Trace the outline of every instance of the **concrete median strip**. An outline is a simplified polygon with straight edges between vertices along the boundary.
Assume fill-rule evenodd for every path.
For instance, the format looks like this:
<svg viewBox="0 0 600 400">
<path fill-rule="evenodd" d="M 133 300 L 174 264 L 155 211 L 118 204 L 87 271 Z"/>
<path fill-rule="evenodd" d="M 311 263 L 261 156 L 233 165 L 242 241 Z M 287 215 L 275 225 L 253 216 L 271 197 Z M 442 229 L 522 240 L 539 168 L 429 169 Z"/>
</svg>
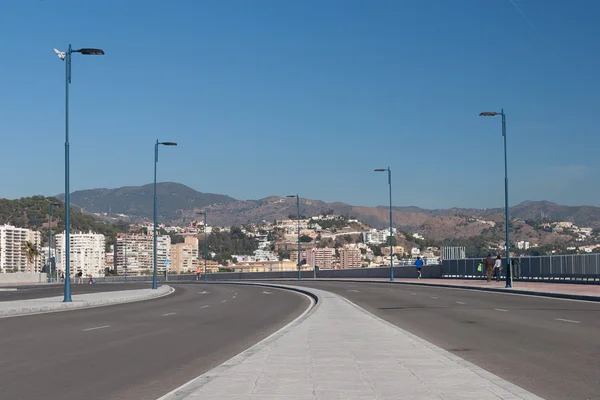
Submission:
<svg viewBox="0 0 600 400">
<path fill-rule="evenodd" d="M 0 318 L 12 317 L 45 313 L 73 310 L 104 306 L 148 300 L 164 296 L 171 293 L 175 290 L 169 286 L 164 285 L 156 289 L 145 289 L 79 294 L 72 295 L 73 302 L 68 303 L 64 303 L 62 296 L 25 300 L 0 302 Z"/>
<path fill-rule="evenodd" d="M 304 400 L 357 399 L 485 399 L 537 400 L 541 398 L 377 317 L 338 295 L 322 290 L 284 285 L 268 284 L 268 286 L 309 292 L 318 298 L 317 304 L 284 328 L 246 351 L 160 398 L 159 400 L 191 399 L 204 399 L 221 400 L 239 398 L 260 400 L 268 398 Z"/>
</svg>

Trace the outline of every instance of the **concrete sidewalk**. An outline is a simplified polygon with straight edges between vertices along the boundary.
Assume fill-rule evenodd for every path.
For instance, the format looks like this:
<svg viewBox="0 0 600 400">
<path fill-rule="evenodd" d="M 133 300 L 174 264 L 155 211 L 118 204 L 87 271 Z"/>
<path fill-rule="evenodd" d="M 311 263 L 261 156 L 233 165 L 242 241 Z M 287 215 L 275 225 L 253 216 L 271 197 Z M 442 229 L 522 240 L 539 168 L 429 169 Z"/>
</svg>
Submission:
<svg viewBox="0 0 600 400">
<path fill-rule="evenodd" d="M 512 399 L 536 399 L 540 398 L 413 335 L 370 314 L 341 297 L 325 291 L 301 287 L 319 296 L 319 302 L 312 311 L 284 329 L 223 364 L 159 399 L 164 400 L 186 399 L 249 400 L 287 399 L 291 400 L 376 399 L 446 400 L 467 399 L 485 400 Z"/>
<path fill-rule="evenodd" d="M 71 310 L 109 305 L 147 300 L 163 296 L 171 293 L 174 290 L 168 286 L 164 285 L 155 290 L 151 289 L 145 289 L 77 294 L 72 294 L 72 302 L 68 303 L 63 303 L 63 296 L 59 296 L 35 299 L 10 301 L 6 301 L 0 302 L 0 318 L 50 312 Z"/>
</svg>

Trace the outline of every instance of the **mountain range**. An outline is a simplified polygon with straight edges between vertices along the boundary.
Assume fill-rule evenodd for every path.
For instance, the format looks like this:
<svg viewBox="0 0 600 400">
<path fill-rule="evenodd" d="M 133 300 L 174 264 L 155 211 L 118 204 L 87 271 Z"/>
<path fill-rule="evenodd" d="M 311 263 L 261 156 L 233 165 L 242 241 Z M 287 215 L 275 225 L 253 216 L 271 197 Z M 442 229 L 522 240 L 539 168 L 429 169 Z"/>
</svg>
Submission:
<svg viewBox="0 0 600 400">
<path fill-rule="evenodd" d="M 199 218 L 195 213 L 205 209 L 208 213 L 209 225 L 228 226 L 287 218 L 291 215 L 296 215 L 296 201 L 292 199 L 274 196 L 256 200 L 238 200 L 226 195 L 199 192 L 180 183 L 157 183 L 158 217 L 160 222 L 182 224 Z M 430 210 L 412 206 L 393 207 L 393 223 L 398 229 L 420 232 L 435 239 L 459 238 L 496 233 L 491 221 L 498 227 L 503 226 L 504 209 L 481 209 L 455 208 Z M 72 206 L 80 208 L 83 212 L 93 214 L 97 217 L 112 220 L 127 219 L 133 222 L 153 220 L 153 188 L 150 184 L 142 186 L 130 186 L 113 189 L 92 189 L 73 192 L 71 196 Z M 600 228 L 600 207 L 588 206 L 565 206 L 546 201 L 526 201 L 510 208 L 511 221 L 518 225 L 518 220 L 536 220 L 569 221 L 581 226 Z M 300 198 L 300 214 L 307 217 L 330 211 L 336 214 L 355 218 L 366 224 L 378 228 L 389 226 L 389 207 L 375 207 L 355 206 L 340 202 L 329 203 L 321 201 Z M 64 195 L 59 195 L 60 200 L 64 199 Z"/>
</svg>

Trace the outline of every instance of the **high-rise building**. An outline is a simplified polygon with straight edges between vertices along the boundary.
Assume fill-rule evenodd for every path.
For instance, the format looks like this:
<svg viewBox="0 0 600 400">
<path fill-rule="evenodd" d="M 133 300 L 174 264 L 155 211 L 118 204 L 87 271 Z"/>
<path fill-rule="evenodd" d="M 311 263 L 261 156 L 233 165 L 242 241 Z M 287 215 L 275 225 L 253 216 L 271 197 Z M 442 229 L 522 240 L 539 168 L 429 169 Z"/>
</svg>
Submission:
<svg viewBox="0 0 600 400">
<path fill-rule="evenodd" d="M 171 261 L 170 272 L 178 273 L 187 272 L 194 272 L 198 264 L 198 247 L 199 241 L 197 237 L 193 236 L 186 236 L 183 243 L 178 243 L 171 246 L 172 261 Z"/>
<path fill-rule="evenodd" d="M 351 247 L 347 246 L 349 247 L 344 247 L 339 249 L 340 259 L 340 263 L 341 269 L 360 268 L 362 264 L 362 255 L 360 250 L 356 247 Z"/>
<path fill-rule="evenodd" d="M 98 234 L 91 232 L 85 233 L 70 233 L 70 274 L 73 276 L 80 272 L 85 276 L 103 276 L 105 269 L 105 235 Z M 64 272 L 66 268 L 66 237 L 64 232 L 56 235 L 57 269 Z"/>
<path fill-rule="evenodd" d="M 41 269 L 41 264 L 38 256 L 33 258 L 32 262 L 29 261 L 26 253 L 23 249 L 26 242 L 31 242 L 38 250 L 40 247 L 40 232 L 34 231 L 24 228 L 19 228 L 9 225 L 2 225 L 0 228 L 0 272 L 14 271 L 25 272 L 39 272 Z"/>
<path fill-rule="evenodd" d="M 153 270 L 153 235 L 148 235 L 135 233 L 126 235 L 121 233 L 117 235 L 116 244 L 116 266 L 119 273 L 123 273 L 125 266 L 127 269 L 127 273 L 138 273 L 144 270 Z M 166 265 L 165 260 L 169 260 L 171 253 L 171 240 L 169 235 L 161 235 L 157 237 L 157 272 L 164 272 Z"/>
<path fill-rule="evenodd" d="M 311 266 L 317 266 L 322 269 L 328 269 L 332 268 L 333 258 L 335 254 L 335 249 L 327 247 L 323 248 L 318 248 L 314 247 L 307 252 L 306 263 Z"/>
</svg>

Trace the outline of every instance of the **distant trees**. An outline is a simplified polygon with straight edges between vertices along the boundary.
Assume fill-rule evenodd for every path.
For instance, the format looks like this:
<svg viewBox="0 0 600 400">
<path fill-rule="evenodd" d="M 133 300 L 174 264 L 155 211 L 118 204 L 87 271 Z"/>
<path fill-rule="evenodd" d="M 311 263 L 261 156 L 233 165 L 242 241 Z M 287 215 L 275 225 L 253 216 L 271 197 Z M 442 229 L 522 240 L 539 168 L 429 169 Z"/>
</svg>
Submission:
<svg viewBox="0 0 600 400">
<path fill-rule="evenodd" d="M 240 227 L 232 226 L 229 232 L 216 231 L 207 237 L 207 247 L 209 251 L 216 253 L 214 259 L 219 262 L 222 262 L 231 258 L 231 255 L 249 255 L 254 253 L 254 251 L 258 249 L 258 241 L 253 237 L 247 236 Z"/>
<path fill-rule="evenodd" d="M 313 239 L 310 236 L 306 235 L 301 235 L 299 239 L 301 243 L 308 243 L 312 242 Z"/>
<path fill-rule="evenodd" d="M 23 244 L 21 249 L 24 254 L 25 254 L 28 261 L 30 265 L 34 263 L 35 257 L 37 257 L 39 253 L 39 251 L 35 243 L 33 243 L 29 241 L 28 241 L 24 243 Z"/>
</svg>

